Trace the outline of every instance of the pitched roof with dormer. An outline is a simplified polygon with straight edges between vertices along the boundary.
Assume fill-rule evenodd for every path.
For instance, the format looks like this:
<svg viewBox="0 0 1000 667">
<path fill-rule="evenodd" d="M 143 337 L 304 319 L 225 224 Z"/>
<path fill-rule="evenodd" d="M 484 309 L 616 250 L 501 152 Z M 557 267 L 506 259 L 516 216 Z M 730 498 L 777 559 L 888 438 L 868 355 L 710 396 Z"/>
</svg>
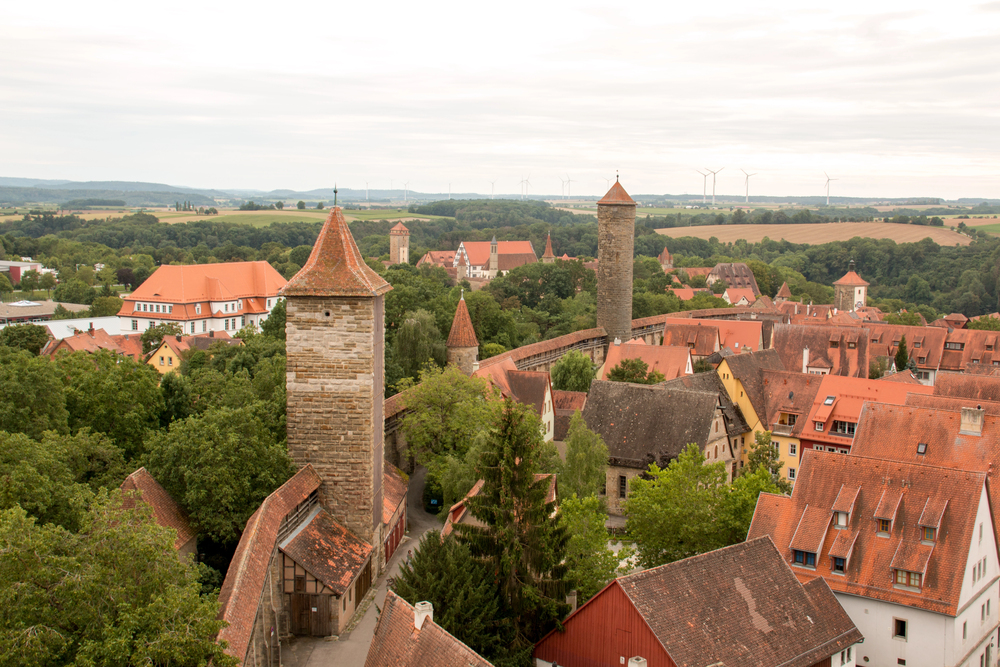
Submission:
<svg viewBox="0 0 1000 667">
<path fill-rule="evenodd" d="M 453 320 L 447 341 L 447 347 L 461 348 L 468 347 L 478 347 L 478 341 L 465 300 L 463 295 L 458 304 Z"/>
<path fill-rule="evenodd" d="M 956 617 L 976 519 L 987 478 L 984 473 L 846 454 L 805 450 L 792 496 L 760 494 L 747 539 L 770 536 L 786 562 L 793 563 L 795 549 L 815 554 L 815 568 L 791 566 L 794 573 L 804 584 L 822 576 L 834 592 L 889 602 Z M 921 574 L 921 588 L 893 586 L 894 569 Z M 835 510 L 849 513 L 847 526 L 838 529 L 833 522 Z M 888 537 L 878 536 L 876 518 L 891 521 Z M 936 528 L 936 541 L 924 545 L 922 527 Z M 844 559 L 844 574 L 833 574 L 834 557 Z"/>
<path fill-rule="evenodd" d="M 350 297 L 373 297 L 385 294 L 392 289 L 388 283 L 366 264 L 359 251 L 340 207 L 333 207 L 319 234 L 309 258 L 304 266 L 281 290 L 281 296 L 327 296 Z"/>
</svg>

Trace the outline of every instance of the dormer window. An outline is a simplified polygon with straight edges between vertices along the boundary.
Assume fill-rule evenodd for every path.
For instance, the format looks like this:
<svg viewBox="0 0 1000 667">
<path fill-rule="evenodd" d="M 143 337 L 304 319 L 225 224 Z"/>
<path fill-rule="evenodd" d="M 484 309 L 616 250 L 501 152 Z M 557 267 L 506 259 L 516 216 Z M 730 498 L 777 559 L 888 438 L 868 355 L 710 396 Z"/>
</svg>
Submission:
<svg viewBox="0 0 1000 667">
<path fill-rule="evenodd" d="M 839 341 L 830 341 L 830 348 L 839 348 Z"/>
<path fill-rule="evenodd" d="M 844 558 L 834 557 L 832 559 L 832 565 L 831 569 L 833 573 L 841 574 L 845 574 L 845 568 L 846 562 Z"/>
<path fill-rule="evenodd" d="M 817 422 L 814 422 L 814 427 L 816 431 L 821 432 L 824 430 L 824 423 L 819 421 L 815 421 Z"/>
<path fill-rule="evenodd" d="M 793 560 L 794 564 L 800 567 L 815 568 L 816 559 L 816 555 L 814 552 L 810 552 L 799 550 L 793 550 Z"/>
<path fill-rule="evenodd" d="M 195 313 L 200 315 L 201 313 L 201 306 L 200 304 L 196 304 L 195 307 Z"/>
<path fill-rule="evenodd" d="M 848 342 L 848 349 L 856 349 L 856 345 L 857 346 L 855 342 Z"/>
<path fill-rule="evenodd" d="M 922 541 L 932 543 L 936 541 L 936 528 L 932 527 L 924 526 L 922 529 Z"/>
<path fill-rule="evenodd" d="M 832 432 L 833 432 L 839 435 L 845 435 L 850 437 L 854 436 L 856 429 L 856 423 L 835 420 L 833 426 Z"/>
<path fill-rule="evenodd" d="M 914 572 L 909 572 L 902 570 L 895 570 L 895 585 L 898 587 L 903 587 L 917 589 L 921 589 L 922 579 L 922 574 Z"/>
<path fill-rule="evenodd" d="M 958 351 L 964 350 L 964 343 L 958 342 L 946 342 L 944 348 L 947 350 L 960 350 Z"/>
<path fill-rule="evenodd" d="M 877 522 L 878 535 L 881 536 L 888 537 L 891 531 L 891 519 L 878 519 Z"/>
<path fill-rule="evenodd" d="M 849 517 L 849 512 L 834 512 L 834 527 L 842 529 L 848 527 Z"/>
</svg>

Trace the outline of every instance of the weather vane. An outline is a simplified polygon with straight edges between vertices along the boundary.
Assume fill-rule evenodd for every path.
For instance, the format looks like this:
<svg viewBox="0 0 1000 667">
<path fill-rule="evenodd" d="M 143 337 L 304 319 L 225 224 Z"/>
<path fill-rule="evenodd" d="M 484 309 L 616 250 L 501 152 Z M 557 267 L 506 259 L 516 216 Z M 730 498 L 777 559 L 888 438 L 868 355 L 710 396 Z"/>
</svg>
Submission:
<svg viewBox="0 0 1000 667">
<path fill-rule="evenodd" d="M 337 194 L 338 192 L 336 183 L 333 191 L 335 196 L 334 202 L 334 206 L 337 206 Z"/>
</svg>

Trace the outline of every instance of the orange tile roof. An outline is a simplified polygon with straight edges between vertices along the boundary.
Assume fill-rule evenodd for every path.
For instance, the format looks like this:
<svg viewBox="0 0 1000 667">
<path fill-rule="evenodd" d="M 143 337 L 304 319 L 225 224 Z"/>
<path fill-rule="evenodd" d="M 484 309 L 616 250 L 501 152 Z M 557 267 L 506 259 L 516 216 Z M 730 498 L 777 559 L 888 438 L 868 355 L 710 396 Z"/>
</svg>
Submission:
<svg viewBox="0 0 1000 667">
<path fill-rule="evenodd" d="M 798 324 L 775 324 L 773 331 L 771 345 L 778 353 L 786 369 L 807 372 L 807 368 L 824 369 L 831 375 L 867 378 L 869 373 L 869 345 L 870 339 L 867 329 L 856 327 L 845 327 L 825 324 L 802 325 Z M 808 348 L 808 361 L 805 353 Z"/>
<path fill-rule="evenodd" d="M 964 407 L 982 408 L 987 415 L 1000 415 L 1000 402 L 956 397 L 907 393 L 905 405 L 910 406 L 958 412 Z"/>
<path fill-rule="evenodd" d="M 702 357 L 710 355 L 721 349 L 719 329 L 714 320 L 710 323 L 695 320 L 666 318 L 662 341 L 662 346 L 682 346 L 690 348 L 692 355 Z"/>
<path fill-rule="evenodd" d="M 846 273 L 843 277 L 833 283 L 835 285 L 860 286 L 867 286 L 871 284 L 861 278 L 855 271 L 851 270 Z"/>
<path fill-rule="evenodd" d="M 752 289 L 746 288 L 727 288 L 725 292 L 726 296 L 728 296 L 730 304 L 739 302 L 742 298 L 746 298 L 748 305 L 752 305 L 756 300 L 757 298 Z"/>
<path fill-rule="evenodd" d="M 173 529 L 176 533 L 174 544 L 174 549 L 181 549 L 196 536 L 195 530 L 191 527 L 188 515 L 175 500 L 152 476 L 145 468 L 141 467 L 126 478 L 119 487 L 125 495 L 123 506 L 127 508 L 133 507 L 136 499 L 140 499 L 152 507 L 154 516 L 158 525 Z"/>
<path fill-rule="evenodd" d="M 281 551 L 294 560 L 339 597 L 343 595 L 368 561 L 373 551 L 373 547 L 336 522 L 326 511 L 318 506 L 312 517 L 305 519 L 305 525 L 293 532 L 280 546 Z"/>
<path fill-rule="evenodd" d="M 425 264 L 447 267 L 453 266 L 455 258 L 456 251 L 429 251 L 417 262 L 417 268 Z"/>
<path fill-rule="evenodd" d="M 553 252 L 551 240 L 551 234 L 547 235 L 545 250 L 543 254 L 543 258 L 554 258 L 555 256 Z"/>
<path fill-rule="evenodd" d="M 317 238 L 310 256 L 305 265 L 281 290 L 281 296 L 317 296 L 372 297 L 384 294 L 393 288 L 364 262 L 340 207 L 333 207 Z"/>
<path fill-rule="evenodd" d="M 628 194 L 617 179 L 615 183 L 601 200 L 597 201 L 598 205 L 628 205 L 635 206 L 635 202 Z"/>
<path fill-rule="evenodd" d="M 123 297 L 125 302 L 120 317 L 132 314 L 132 304 L 137 301 L 180 305 L 243 299 L 254 297 L 275 297 L 287 282 L 267 261 L 191 265 L 164 265 L 157 268 L 150 277 L 128 296 Z M 156 313 L 156 319 L 171 319 L 165 314 Z"/>
<path fill-rule="evenodd" d="M 479 344 L 463 294 L 457 306 L 447 341 L 447 347 L 478 347 Z"/>
<path fill-rule="evenodd" d="M 769 535 L 787 562 L 793 562 L 792 543 L 802 521 L 808 522 L 810 535 L 823 538 L 816 552 L 816 569 L 792 566 L 792 571 L 804 584 L 821 576 L 834 592 L 885 601 L 951 616 L 956 615 L 974 530 L 975 519 L 986 477 L 981 473 L 851 455 L 805 450 L 792 496 L 760 495 L 747 540 Z M 937 541 L 929 558 L 920 543 L 922 536 L 919 522 L 929 501 L 934 505 L 948 504 L 942 520 L 943 538 Z M 859 487 L 846 530 L 833 527 L 833 509 L 845 487 Z M 893 567 L 923 567 L 923 585 L 919 592 L 892 586 Z M 887 507 L 896 504 L 890 510 L 895 517 L 889 538 L 877 537 L 875 517 L 880 504 Z M 831 552 L 847 559 L 845 575 L 833 575 Z"/>
<path fill-rule="evenodd" d="M 682 300 L 691 300 L 696 294 L 703 293 L 710 293 L 710 290 L 705 289 L 683 288 L 678 288 L 668 288 L 668 290 Z"/>
<path fill-rule="evenodd" d="M 278 531 L 285 517 L 320 487 L 321 480 L 311 465 L 307 464 L 295 475 L 267 497 L 248 521 L 227 572 L 219 596 L 220 608 L 219 617 L 229 624 L 219 632 L 219 639 L 228 642 L 227 653 L 243 660 L 247 653 L 257 611 L 267 577 L 268 565 L 277 543 Z"/>
<path fill-rule="evenodd" d="M 646 345 L 641 342 L 630 341 L 619 345 L 613 344 L 609 346 L 599 379 L 606 379 L 607 374 L 625 359 L 640 359 L 647 364 L 649 371 L 656 370 L 664 375 L 665 381 L 690 374 L 689 367 L 691 363 L 691 350 L 686 346 L 667 345 L 655 346 Z"/>
<path fill-rule="evenodd" d="M 783 282 L 781 287 L 776 294 L 776 298 L 781 297 L 788 299 L 792 296 L 787 282 Z"/>
<path fill-rule="evenodd" d="M 762 370 L 764 400 L 767 411 L 767 427 L 774 431 L 776 436 L 785 435 L 800 437 L 807 422 L 807 418 L 822 381 L 822 376 L 791 371 L 771 370 Z M 795 416 L 795 425 L 780 424 L 782 413 Z"/>
<path fill-rule="evenodd" d="M 383 477 L 383 523 L 388 525 L 400 504 L 405 502 L 408 488 L 408 482 L 403 480 L 396 467 L 390 464 L 385 466 Z"/>
<path fill-rule="evenodd" d="M 401 222 L 399 222 L 389 230 L 392 232 L 405 232 L 408 236 L 409 232 L 408 228 Z"/>
<path fill-rule="evenodd" d="M 753 351 L 758 351 L 764 348 L 763 337 L 763 322 L 759 320 L 752 321 L 740 320 L 720 320 L 713 320 L 713 325 L 718 328 L 721 346 L 729 349 L 736 354 L 741 353 L 744 347 L 748 347 Z"/>
<path fill-rule="evenodd" d="M 483 242 L 463 242 L 462 246 L 467 254 L 469 265 L 476 267 L 488 267 L 490 259 L 491 242 L 485 241 Z M 498 241 L 497 245 L 498 261 L 505 255 L 517 255 L 524 259 L 530 255 L 531 261 L 538 261 L 530 241 Z"/>
<path fill-rule="evenodd" d="M 121 334 L 112 337 L 118 347 L 125 356 L 129 356 L 137 361 L 141 361 L 144 355 L 141 337 L 139 334 Z"/>
<path fill-rule="evenodd" d="M 937 396 L 958 397 L 976 400 L 996 401 L 1000 403 L 1000 377 L 974 375 L 957 373 L 940 373 L 936 375 L 933 393 Z"/>
<path fill-rule="evenodd" d="M 126 353 L 118 344 L 116 340 L 103 329 L 91 329 L 86 331 L 81 331 L 71 336 L 66 337 L 60 340 L 50 340 L 41 351 L 41 355 L 54 358 L 58 352 L 65 350 L 72 352 L 83 351 L 93 353 L 99 350 L 109 350 L 118 354 Z"/>
</svg>

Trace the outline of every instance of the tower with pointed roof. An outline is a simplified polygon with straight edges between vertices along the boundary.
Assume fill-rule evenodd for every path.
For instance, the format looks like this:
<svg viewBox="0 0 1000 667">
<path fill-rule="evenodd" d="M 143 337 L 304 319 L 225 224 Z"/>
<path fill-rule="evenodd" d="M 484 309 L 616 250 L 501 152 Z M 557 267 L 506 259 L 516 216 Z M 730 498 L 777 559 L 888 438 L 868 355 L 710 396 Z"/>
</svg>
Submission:
<svg viewBox="0 0 1000 667">
<path fill-rule="evenodd" d="M 863 280 L 855 271 L 855 263 L 852 258 L 849 263 L 849 270 L 842 278 L 833 283 L 835 292 L 834 301 L 834 306 L 843 311 L 852 312 L 862 307 L 866 306 L 867 290 L 869 283 Z"/>
<path fill-rule="evenodd" d="M 546 245 L 544 253 L 540 260 L 544 263 L 554 263 L 556 258 L 553 252 L 550 232 L 547 236 Z"/>
<path fill-rule="evenodd" d="M 658 259 L 665 273 L 673 269 L 673 261 L 672 256 L 666 246 L 664 246 L 663 250 L 659 256 Z"/>
<path fill-rule="evenodd" d="M 491 279 L 497 276 L 499 271 L 499 260 L 498 245 L 496 237 L 494 235 L 491 242 L 490 248 L 489 267 L 487 277 Z"/>
<path fill-rule="evenodd" d="M 447 341 L 447 363 L 456 365 L 465 375 L 471 375 L 478 359 L 478 342 L 467 306 L 465 301 L 463 292 L 456 311 Z"/>
<path fill-rule="evenodd" d="M 776 294 L 774 299 L 774 303 L 782 303 L 791 299 L 791 294 L 790 289 L 787 282 L 783 282 L 780 288 Z"/>
<path fill-rule="evenodd" d="M 390 262 L 393 264 L 405 264 L 409 263 L 409 230 L 400 222 L 390 229 Z"/>
<path fill-rule="evenodd" d="M 623 343 L 631 338 L 633 262 L 636 204 L 616 179 L 616 183 L 598 203 L 597 325 L 604 328 L 608 335 L 609 344 L 619 338 Z"/>
<path fill-rule="evenodd" d="M 365 264 L 339 207 L 332 208 L 307 262 L 280 292 L 286 299 L 286 336 L 287 440 L 290 457 L 299 467 L 310 463 L 322 479 L 320 502 L 333 518 L 378 550 L 382 545 L 383 477 L 384 296 L 392 287 Z"/>
</svg>

